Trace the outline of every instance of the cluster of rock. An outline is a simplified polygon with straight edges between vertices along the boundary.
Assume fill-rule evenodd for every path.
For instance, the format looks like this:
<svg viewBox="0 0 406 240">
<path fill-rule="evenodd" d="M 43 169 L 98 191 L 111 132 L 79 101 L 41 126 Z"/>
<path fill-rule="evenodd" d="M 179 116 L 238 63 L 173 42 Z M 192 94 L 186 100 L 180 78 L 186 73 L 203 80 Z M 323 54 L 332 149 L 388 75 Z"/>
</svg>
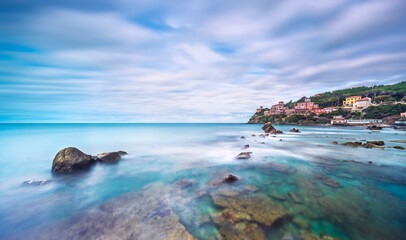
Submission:
<svg viewBox="0 0 406 240">
<path fill-rule="evenodd" d="M 292 132 L 300 133 L 300 130 L 295 128 L 293 128 L 289 131 Z"/>
<path fill-rule="evenodd" d="M 350 146 L 356 148 L 356 147 L 371 148 L 384 148 L 384 141 L 368 141 L 365 143 L 360 142 L 362 141 L 357 141 L 353 142 L 345 142 L 340 144 L 340 145 Z M 337 141 L 335 141 L 331 143 L 334 144 L 339 144 Z"/>
<path fill-rule="evenodd" d="M 82 170 L 90 168 L 93 165 L 98 162 L 103 163 L 115 163 L 121 160 L 123 156 L 127 154 L 126 152 L 122 151 L 104 153 L 98 154 L 94 156 L 84 153 L 78 149 L 74 147 L 69 147 L 59 151 L 56 155 L 53 161 L 52 166 L 52 171 L 56 173 L 63 173 L 72 172 L 78 170 Z"/>
<path fill-rule="evenodd" d="M 368 125 L 367 130 L 376 130 L 377 131 L 382 130 L 382 127 L 377 126 L 375 125 L 371 125 L 373 126 L 369 126 Z"/>
</svg>

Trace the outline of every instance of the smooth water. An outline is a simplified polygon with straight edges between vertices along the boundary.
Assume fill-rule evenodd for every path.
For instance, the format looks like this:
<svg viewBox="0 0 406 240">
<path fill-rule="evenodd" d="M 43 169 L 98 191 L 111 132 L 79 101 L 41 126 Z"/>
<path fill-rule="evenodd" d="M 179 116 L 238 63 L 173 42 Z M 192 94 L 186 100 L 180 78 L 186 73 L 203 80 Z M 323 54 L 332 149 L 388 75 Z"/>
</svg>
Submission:
<svg viewBox="0 0 406 240">
<path fill-rule="evenodd" d="M 280 224 L 271 227 L 261 226 L 267 239 L 286 239 L 287 232 L 292 239 L 298 239 L 304 231 L 314 235 L 326 235 L 343 239 L 406 239 L 406 151 L 388 147 L 397 146 L 406 147 L 406 143 L 397 143 L 390 140 L 406 140 L 406 132 L 390 129 L 372 133 L 362 128 L 348 128 L 313 126 L 298 126 L 302 133 L 290 133 L 291 126 L 275 126 L 285 133 L 275 136 L 259 137 L 262 132 L 260 125 L 233 124 L 0 124 L 0 239 L 35 239 L 53 229 L 69 228 L 69 220 L 107 202 L 113 202 L 129 193 L 141 192 L 153 184 L 172 187 L 176 181 L 186 177 L 193 185 L 182 190 L 181 200 L 173 200 L 172 207 L 187 231 L 199 239 L 219 238 L 220 234 L 218 227 L 211 217 L 222 209 L 215 205 L 209 193 L 201 197 L 194 197 L 201 192 L 211 193 L 210 182 L 231 173 L 239 177 L 239 181 L 225 187 L 247 194 L 247 185 L 253 185 L 258 189 L 254 194 L 264 194 L 279 206 L 291 214 L 291 218 Z M 94 155 L 103 152 L 123 150 L 129 153 L 118 164 L 110 165 L 95 164 L 90 170 L 68 175 L 53 175 L 50 170 L 54 156 L 59 150 L 72 145 L 86 153 Z M 343 142 L 358 140 L 385 140 L 385 149 L 366 149 L 331 144 L 332 141 Z M 249 160 L 236 160 L 234 156 L 245 151 L 253 152 Z M 51 180 L 43 184 L 23 184 L 29 180 Z M 293 191 L 301 201 L 295 202 L 289 197 Z M 243 144 L 249 144 L 250 148 L 242 149 Z"/>
</svg>

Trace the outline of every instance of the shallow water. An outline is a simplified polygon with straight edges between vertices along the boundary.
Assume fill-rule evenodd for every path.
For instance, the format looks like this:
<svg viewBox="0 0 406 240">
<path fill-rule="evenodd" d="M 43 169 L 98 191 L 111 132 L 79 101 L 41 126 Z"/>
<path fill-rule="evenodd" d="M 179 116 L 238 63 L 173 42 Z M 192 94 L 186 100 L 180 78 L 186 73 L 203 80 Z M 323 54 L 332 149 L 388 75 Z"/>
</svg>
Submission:
<svg viewBox="0 0 406 240">
<path fill-rule="evenodd" d="M 224 208 L 213 203 L 213 194 L 220 189 L 232 190 L 243 196 L 255 197 L 259 196 L 269 199 L 291 216 L 282 222 L 271 226 L 257 223 L 267 239 L 298 239 L 305 232 L 314 236 L 326 235 L 343 239 L 406 239 L 406 151 L 394 149 L 388 146 L 402 146 L 406 148 L 406 144 L 389 141 L 406 139 L 406 132 L 388 129 L 378 132 L 371 132 L 361 128 L 350 128 L 307 126 L 298 126 L 302 133 L 288 133 L 292 126 L 275 126 L 286 133 L 272 137 L 259 137 L 262 132 L 260 125 L 232 124 L 0 124 L 0 239 L 53 239 L 51 233 L 57 232 L 63 235 L 62 229 L 69 229 L 70 234 L 75 231 L 73 218 L 97 216 L 99 207 L 107 204 L 122 203 L 123 196 L 128 200 L 132 194 L 143 194 L 160 198 L 162 189 L 169 189 L 165 200 L 189 233 L 200 239 L 219 238 L 224 232 L 219 224 L 214 222 L 214 216 Z M 53 175 L 50 170 L 53 158 L 58 151 L 69 146 L 74 146 L 89 154 L 111 151 L 123 150 L 129 153 L 118 164 L 110 165 L 97 164 L 88 171 L 67 175 Z M 385 140 L 385 149 L 366 149 L 331 144 L 332 141 L 343 142 L 358 140 Z M 240 177 L 236 183 L 215 187 L 209 186 L 213 179 L 220 179 L 230 173 Z M 249 160 L 236 160 L 234 156 L 243 151 L 254 152 Z M 174 183 L 183 178 L 190 180 L 192 185 L 178 189 Z M 28 180 L 49 180 L 41 183 L 23 184 Z M 255 186 L 258 190 L 248 190 L 247 184 Z M 243 144 L 250 144 L 250 149 L 242 149 Z M 291 193 L 297 195 L 298 201 L 292 200 Z M 151 228 L 143 231 L 155 231 Z"/>
</svg>

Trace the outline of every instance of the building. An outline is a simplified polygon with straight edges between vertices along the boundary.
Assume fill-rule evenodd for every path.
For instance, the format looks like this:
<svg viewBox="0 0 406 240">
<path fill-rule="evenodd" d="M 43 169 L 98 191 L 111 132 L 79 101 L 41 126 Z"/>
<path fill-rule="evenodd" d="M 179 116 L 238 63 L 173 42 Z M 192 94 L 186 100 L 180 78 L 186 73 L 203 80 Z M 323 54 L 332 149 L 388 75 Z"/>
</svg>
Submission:
<svg viewBox="0 0 406 240">
<path fill-rule="evenodd" d="M 283 101 L 279 101 L 279 103 L 272 106 L 269 112 L 270 115 L 276 115 L 285 114 L 286 109 L 288 109 L 284 106 L 284 102 Z"/>
<path fill-rule="evenodd" d="M 371 98 L 367 97 L 365 97 L 363 98 L 358 100 L 357 99 L 353 105 L 352 111 L 361 111 L 369 107 L 370 105 L 371 107 Z"/>
<path fill-rule="evenodd" d="M 309 100 L 311 99 L 306 97 L 305 102 L 301 102 L 294 105 L 294 109 L 298 112 L 304 112 L 311 111 L 315 109 L 319 108 L 318 104 L 315 104 Z"/>
<path fill-rule="evenodd" d="M 258 113 L 259 113 L 263 110 L 263 106 L 259 106 L 261 107 L 255 111 Z"/>
<path fill-rule="evenodd" d="M 400 114 L 401 117 L 406 117 L 406 110 L 405 112 Z"/>
<path fill-rule="evenodd" d="M 331 121 L 331 125 L 342 125 L 346 123 L 346 119 L 342 116 L 341 115 L 337 115 L 336 117 L 335 115 Z"/>
<path fill-rule="evenodd" d="M 350 105 L 352 106 L 357 100 L 361 100 L 362 97 L 360 96 L 353 96 L 349 97 L 346 97 L 346 99 L 347 100 L 343 101 L 343 105 Z"/>
</svg>

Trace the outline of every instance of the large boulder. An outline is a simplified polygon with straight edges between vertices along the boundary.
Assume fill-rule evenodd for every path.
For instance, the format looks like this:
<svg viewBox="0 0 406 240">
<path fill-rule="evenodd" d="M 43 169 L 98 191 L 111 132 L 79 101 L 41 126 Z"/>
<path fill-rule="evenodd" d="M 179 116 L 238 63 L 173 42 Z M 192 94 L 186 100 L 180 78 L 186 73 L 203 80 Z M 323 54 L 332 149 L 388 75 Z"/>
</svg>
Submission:
<svg viewBox="0 0 406 240">
<path fill-rule="evenodd" d="M 96 163 L 95 159 L 90 155 L 84 153 L 78 149 L 74 147 L 69 147 L 59 151 L 56 155 L 53 161 L 52 167 L 52 171 L 55 172 L 59 173 L 70 172 L 77 170 L 87 169 L 88 168 L 95 163 Z"/>
<path fill-rule="evenodd" d="M 369 126 L 368 125 L 367 130 L 379 130 L 377 131 L 382 130 L 382 127 L 377 126 L 375 125 L 371 125 L 373 126 Z"/>
<path fill-rule="evenodd" d="M 265 133 L 271 133 L 275 131 L 276 133 L 276 129 L 272 126 L 271 122 L 267 122 L 269 123 L 265 123 L 262 128 L 263 129 Z"/>
<path fill-rule="evenodd" d="M 289 131 L 292 132 L 300 133 L 300 130 L 295 128 L 293 128 Z"/>
<path fill-rule="evenodd" d="M 248 159 L 252 156 L 250 154 L 253 152 L 242 152 L 236 156 L 236 159 L 241 159 L 239 160 L 244 159 Z"/>
</svg>

